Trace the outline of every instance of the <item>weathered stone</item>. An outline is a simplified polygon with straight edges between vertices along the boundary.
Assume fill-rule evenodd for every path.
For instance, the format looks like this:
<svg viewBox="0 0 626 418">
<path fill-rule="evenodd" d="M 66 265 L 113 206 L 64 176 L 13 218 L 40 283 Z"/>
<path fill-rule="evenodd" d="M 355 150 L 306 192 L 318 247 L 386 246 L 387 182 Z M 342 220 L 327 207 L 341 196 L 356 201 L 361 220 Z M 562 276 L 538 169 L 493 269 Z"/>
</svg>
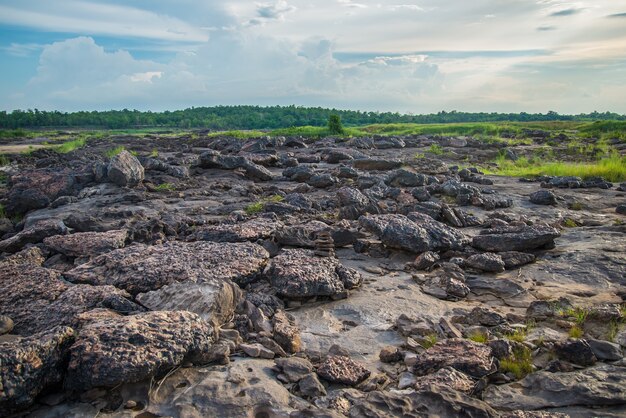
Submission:
<svg viewBox="0 0 626 418">
<path fill-rule="evenodd" d="M 574 340 L 558 343 L 555 346 L 556 354 L 562 359 L 581 366 L 590 366 L 596 363 L 597 359 L 594 354 L 594 353 L 589 344 L 586 340 Z"/>
<path fill-rule="evenodd" d="M 262 345 L 258 343 L 253 344 L 240 344 L 239 347 L 245 354 L 251 357 L 257 358 L 261 358 L 270 359 L 274 358 L 274 352 L 273 352 Z"/>
<path fill-rule="evenodd" d="M 420 390 L 426 390 L 430 387 L 441 388 L 441 387 L 450 388 L 456 391 L 467 394 L 471 393 L 475 385 L 474 381 L 464 374 L 452 367 L 445 367 L 432 374 L 425 376 L 419 378 L 415 385 L 415 389 Z"/>
<path fill-rule="evenodd" d="M 500 360 L 510 357 L 513 355 L 512 345 L 510 341 L 502 339 L 496 339 L 498 340 L 489 341 L 487 345 L 491 348 L 493 356 Z"/>
<path fill-rule="evenodd" d="M 122 383 L 137 382 L 155 375 L 168 371 L 186 361 L 200 364 L 207 361 L 213 341 L 213 327 L 195 314 L 182 311 L 159 311 L 99 320 L 88 324 L 83 327 L 70 351 L 71 355 L 65 385 L 70 389 L 86 390 L 95 387 L 113 387 Z"/>
<path fill-rule="evenodd" d="M 505 318 L 499 313 L 494 311 L 487 308 L 479 307 L 475 307 L 470 313 L 467 318 L 469 323 L 473 325 L 482 325 L 492 327 L 500 324 L 505 322 Z"/>
<path fill-rule="evenodd" d="M 447 339 L 436 344 L 425 352 L 418 360 L 413 369 L 414 373 L 421 376 L 433 373 L 445 367 L 451 367 L 473 377 L 479 378 L 495 372 L 496 366 L 494 359 L 491 355 L 491 349 L 485 345 L 462 339 Z"/>
<path fill-rule="evenodd" d="M 331 174 L 317 174 L 310 177 L 306 182 L 310 186 L 318 188 L 327 188 L 339 183 L 339 180 Z"/>
<path fill-rule="evenodd" d="M 8 215 L 11 216 L 25 213 L 31 210 L 45 208 L 51 202 L 61 196 L 74 194 L 78 188 L 74 174 L 66 170 L 60 170 L 44 169 L 42 170 L 26 170 L 22 171 L 18 174 L 11 176 L 10 181 L 11 188 L 8 194 L 5 208 Z"/>
<path fill-rule="evenodd" d="M 383 171 L 396 169 L 402 167 L 402 162 L 397 160 L 371 159 L 357 159 L 352 161 L 353 167 L 357 169 L 369 171 Z"/>
<path fill-rule="evenodd" d="M 111 158 L 108 166 L 107 175 L 110 182 L 122 187 L 132 187 L 136 186 L 142 182 L 144 178 L 144 169 L 139 160 L 128 151 L 125 150 Z"/>
<path fill-rule="evenodd" d="M 403 360 L 403 355 L 401 351 L 398 347 L 391 346 L 387 346 L 382 349 L 379 354 L 379 358 L 381 362 L 386 363 L 394 363 Z"/>
<path fill-rule="evenodd" d="M 74 331 L 68 327 L 57 327 L 29 337 L 19 338 L 10 342 L 0 342 L 0 415 L 6 416 L 10 413 L 29 406 L 44 389 L 62 382 L 64 374 L 69 348 L 74 340 Z"/>
<path fill-rule="evenodd" d="M 340 265 L 336 258 L 315 257 L 310 250 L 288 249 L 283 251 L 272 260 L 266 273 L 267 278 L 280 296 L 292 299 L 298 299 L 316 296 L 337 296 L 345 293 L 346 287 L 338 272 Z"/>
<path fill-rule="evenodd" d="M 559 298 L 561 299 L 548 301 L 540 300 L 531 302 L 526 312 L 526 317 L 537 319 L 544 319 L 550 317 L 556 316 L 558 313 L 567 311 L 573 309 L 573 306 L 569 300 L 565 298 Z"/>
<path fill-rule="evenodd" d="M 275 360 L 276 367 L 281 371 L 279 372 L 286 377 L 289 382 L 296 383 L 308 375 L 313 372 L 313 366 L 309 360 L 297 357 L 291 357 L 287 358 L 280 358 Z"/>
<path fill-rule="evenodd" d="M 64 234 L 68 233 L 66 225 L 62 221 L 50 220 L 38 222 L 13 236 L 0 242 L 0 253 L 5 252 L 14 253 L 20 251 L 26 244 L 36 244 L 40 242 L 45 238 L 55 235 Z"/>
<path fill-rule="evenodd" d="M 500 255 L 492 253 L 484 253 L 480 254 L 476 254 L 469 257 L 465 261 L 466 265 L 475 269 L 488 272 L 503 272 L 505 269 L 505 263 Z"/>
<path fill-rule="evenodd" d="M 9 317 L 5 315 L 0 315 L 0 335 L 3 335 L 9 333 L 13 330 L 14 326 L 14 324 L 13 320 Z"/>
<path fill-rule="evenodd" d="M 557 197 L 552 191 L 546 190 L 540 190 L 535 192 L 530 195 L 530 202 L 540 205 L 557 205 Z"/>
<path fill-rule="evenodd" d="M 36 247 L 28 247 L 20 251 L 0 260 L 0 266 L 13 266 L 23 264 L 27 264 L 35 266 L 42 266 L 46 260 L 40 248 Z"/>
<path fill-rule="evenodd" d="M 192 234 L 191 238 L 197 240 L 219 242 L 241 242 L 250 241 L 254 242 L 260 239 L 268 239 L 275 231 L 283 226 L 281 222 L 265 218 L 256 218 L 245 222 L 233 224 L 225 224 L 201 226 Z"/>
<path fill-rule="evenodd" d="M 298 384 L 299 390 L 302 395 L 308 398 L 316 398 L 322 396 L 326 396 L 327 393 L 325 388 L 319 380 L 316 374 L 310 373 L 299 381 Z"/>
<path fill-rule="evenodd" d="M 386 184 L 392 187 L 411 187 L 424 186 L 428 184 L 428 177 L 422 174 L 416 173 L 412 171 L 405 169 L 399 169 L 390 173 L 385 181 Z"/>
<path fill-rule="evenodd" d="M 422 286 L 423 292 L 440 299 L 457 301 L 464 298 L 470 293 L 470 289 L 464 282 L 465 279 L 463 271 L 460 267 L 452 263 L 442 263 L 441 268 L 436 271 L 433 276 L 426 279 Z"/>
<path fill-rule="evenodd" d="M 626 368 L 607 365 L 600 365 L 595 367 L 566 373 L 553 373 L 542 371 L 530 374 L 522 380 L 514 383 L 498 386 L 491 386 L 486 389 L 482 398 L 494 408 L 505 410 L 523 409 L 528 410 L 574 406 L 589 406 L 598 407 L 614 405 L 623 405 L 626 401 L 626 391 L 624 391 L 624 383 L 626 379 Z"/>
<path fill-rule="evenodd" d="M 524 226 L 522 227 L 509 227 L 493 229 L 488 230 L 480 235 L 474 237 L 472 241 L 472 246 L 481 250 L 494 252 L 517 251 L 521 251 L 530 250 L 553 245 L 555 239 L 561 235 L 555 228 L 544 226 Z"/>
<path fill-rule="evenodd" d="M 433 267 L 440 257 L 437 253 L 431 251 L 427 251 L 417 256 L 413 264 L 417 270 L 428 270 Z"/>
<path fill-rule="evenodd" d="M 360 364 L 348 357 L 335 355 L 329 355 L 321 364 L 317 370 L 318 375 L 323 379 L 333 383 L 339 383 L 351 386 L 355 386 L 370 376 L 371 372 Z"/>
<path fill-rule="evenodd" d="M 533 263 L 537 258 L 532 254 L 514 251 L 500 252 L 499 255 L 502 259 L 504 261 L 505 269 L 514 269 L 522 266 L 528 264 Z"/>
<path fill-rule="evenodd" d="M 149 246 L 138 244 L 104 254 L 64 274 L 70 281 L 98 285 L 109 284 L 125 290 L 134 295 L 158 289 L 165 285 L 177 282 L 206 283 L 216 280 L 232 280 L 239 284 L 246 284 L 256 279 L 269 259 L 269 255 L 263 247 L 253 243 L 168 242 L 162 245 Z"/>
<path fill-rule="evenodd" d="M 275 341 L 287 352 L 293 354 L 298 352 L 301 350 L 302 344 L 299 328 L 295 324 L 293 320 L 289 318 L 288 314 L 283 309 L 275 312 L 273 319 L 273 329 Z"/>
<path fill-rule="evenodd" d="M 598 360 L 605 361 L 614 361 L 621 360 L 623 356 L 622 351 L 619 344 L 614 343 L 607 341 L 591 339 L 588 339 L 587 342 L 591 348 L 592 352 Z"/>
<path fill-rule="evenodd" d="M 127 230 L 113 230 L 105 232 L 88 232 L 76 233 L 68 235 L 57 235 L 44 238 L 43 243 L 52 250 L 70 257 L 92 257 L 117 249 L 124 247 L 128 232 Z"/>
</svg>

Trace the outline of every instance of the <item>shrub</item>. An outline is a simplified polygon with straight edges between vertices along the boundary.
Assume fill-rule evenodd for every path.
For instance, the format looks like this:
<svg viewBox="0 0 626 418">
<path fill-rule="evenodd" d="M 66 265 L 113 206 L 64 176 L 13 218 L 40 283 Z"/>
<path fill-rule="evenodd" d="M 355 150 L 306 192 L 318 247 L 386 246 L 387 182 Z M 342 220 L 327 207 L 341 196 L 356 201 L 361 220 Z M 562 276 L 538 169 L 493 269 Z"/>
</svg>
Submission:
<svg viewBox="0 0 626 418">
<path fill-rule="evenodd" d="M 78 138 L 78 139 L 63 143 L 53 148 L 56 151 L 63 154 L 68 153 L 82 147 L 86 145 L 86 139 L 84 138 Z"/>
<path fill-rule="evenodd" d="M 569 331 L 569 337 L 571 338 L 578 339 L 582 337 L 584 333 L 581 327 L 577 325 L 575 325 L 571 327 Z"/>
<path fill-rule="evenodd" d="M 338 135 L 343 134 L 344 130 L 342 125 L 340 116 L 336 114 L 331 114 L 329 117 L 328 125 L 329 133 L 332 135 Z"/>
<path fill-rule="evenodd" d="M 428 151 L 433 154 L 438 155 L 443 155 L 444 153 L 444 151 L 442 147 L 438 144 L 431 144 Z"/>
<path fill-rule="evenodd" d="M 532 353 L 528 347 L 520 347 L 513 350 L 513 355 L 500 361 L 500 371 L 504 373 L 512 373 L 517 379 L 521 379 L 533 371 L 532 358 Z"/>
<path fill-rule="evenodd" d="M 488 335 L 484 333 L 480 332 L 475 332 L 470 335 L 469 335 L 468 339 L 475 342 L 484 344 L 488 342 Z"/>
<path fill-rule="evenodd" d="M 420 344 L 426 349 L 433 347 L 438 342 L 438 338 L 436 334 L 429 334 L 431 335 L 426 336 L 422 342 Z"/>
</svg>

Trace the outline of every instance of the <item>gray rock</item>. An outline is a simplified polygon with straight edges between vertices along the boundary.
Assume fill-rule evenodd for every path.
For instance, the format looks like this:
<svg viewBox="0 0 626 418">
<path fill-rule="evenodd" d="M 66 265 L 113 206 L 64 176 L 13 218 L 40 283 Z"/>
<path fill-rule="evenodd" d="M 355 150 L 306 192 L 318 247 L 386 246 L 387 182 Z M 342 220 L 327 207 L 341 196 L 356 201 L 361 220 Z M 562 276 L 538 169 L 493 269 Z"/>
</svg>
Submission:
<svg viewBox="0 0 626 418">
<path fill-rule="evenodd" d="M 623 356 L 622 351 L 619 344 L 614 343 L 607 341 L 591 339 L 588 339 L 587 342 L 591 348 L 592 352 L 598 360 L 610 361 L 614 361 L 621 360 Z"/>
<path fill-rule="evenodd" d="M 597 359 L 594 354 L 594 353 L 589 344 L 586 340 L 571 340 L 555 344 L 555 351 L 559 358 L 581 366 L 590 366 L 596 363 Z"/>
<path fill-rule="evenodd" d="M 249 241 L 254 242 L 261 239 L 268 239 L 275 231 L 283 226 L 281 222 L 265 218 L 257 218 L 247 221 L 234 224 L 223 224 L 203 226 L 197 228 L 191 236 L 191 239 L 197 240 L 219 242 L 242 242 Z"/>
<path fill-rule="evenodd" d="M 440 257 L 437 253 L 431 251 L 427 251 L 417 256 L 413 264 L 417 270 L 428 270 L 433 267 Z"/>
<path fill-rule="evenodd" d="M 505 269 L 505 263 L 500 255 L 492 253 L 483 253 L 481 254 L 476 254 L 469 257 L 465 260 L 466 265 L 475 269 L 484 271 L 489 272 L 503 272 Z"/>
<path fill-rule="evenodd" d="M 580 405 L 597 407 L 613 405 L 621 405 L 626 403 L 626 391 L 624 391 L 624 383 L 626 379 L 626 368 L 604 365 L 600 365 L 595 367 L 566 373 L 553 373 L 542 371 L 530 374 L 521 381 L 505 385 L 488 387 L 483 394 L 483 399 L 495 408 L 505 410 L 521 409 L 526 410 L 535 410 L 545 408 L 567 407 Z"/>
<path fill-rule="evenodd" d="M 514 269 L 522 266 L 528 264 L 533 263 L 537 258 L 532 254 L 514 251 L 509 251 L 507 252 L 503 252 L 498 254 L 503 260 L 506 269 Z"/>
<path fill-rule="evenodd" d="M 111 158 L 108 167 L 107 174 L 109 181 L 110 181 L 122 187 L 132 187 L 136 186 L 144 180 L 144 169 L 138 159 L 129 152 L 124 150 L 115 156 Z"/>
<path fill-rule="evenodd" d="M 295 357 L 290 357 L 288 358 L 280 358 L 275 360 L 275 363 L 281 374 L 285 376 L 289 382 L 296 383 L 313 372 L 313 366 L 310 361 L 303 358 Z"/>
<path fill-rule="evenodd" d="M 357 159 L 352 161 L 353 167 L 357 169 L 369 171 L 384 171 L 396 169 L 402 167 L 402 162 L 397 160 L 373 159 Z"/>
<path fill-rule="evenodd" d="M 546 190 L 540 190 L 535 192 L 530 195 L 530 202 L 540 205 L 557 205 L 557 197 L 552 191 Z"/>
<path fill-rule="evenodd" d="M 251 357 L 257 358 L 261 358 L 270 359 L 274 358 L 275 353 L 266 348 L 262 345 L 258 343 L 253 344 L 240 344 L 239 347 L 245 354 Z"/>
<path fill-rule="evenodd" d="M 112 317 L 91 322 L 83 327 L 70 350 L 70 358 L 65 385 L 68 389 L 85 390 L 95 387 L 113 387 L 123 383 L 137 382 L 158 374 L 168 371 L 186 361 L 200 364 L 206 362 L 210 357 L 213 340 L 213 327 L 194 313 L 179 311 L 159 311 L 127 316 Z"/>
<path fill-rule="evenodd" d="M 245 159 L 242 165 L 242 167 L 244 170 L 246 178 L 255 181 L 259 181 L 263 182 L 272 180 L 273 177 L 270 171 L 266 168 L 258 164 L 256 164 L 246 159 Z"/>
<path fill-rule="evenodd" d="M 14 323 L 12 319 L 6 315 L 0 315 L 0 335 L 8 334 L 12 331 L 14 327 Z"/>
<path fill-rule="evenodd" d="M 470 376 L 478 378 L 488 375 L 496 371 L 496 364 L 491 354 L 491 349 L 484 345 L 467 340 L 454 338 L 439 342 L 425 352 L 422 356 L 418 357 L 417 362 L 413 368 L 414 373 L 421 376 L 433 373 L 445 367 L 451 367 Z"/>
<path fill-rule="evenodd" d="M 467 318 L 470 324 L 477 325 L 482 325 L 492 327 L 500 324 L 506 321 L 503 316 L 496 312 L 487 308 L 479 307 L 475 307 L 470 313 Z"/>
<path fill-rule="evenodd" d="M 474 381 L 466 375 L 451 367 L 446 367 L 440 369 L 434 373 L 429 375 L 420 377 L 415 384 L 415 389 L 420 390 L 427 390 L 432 387 L 437 388 L 449 388 L 465 394 L 470 394 L 475 386 Z"/>
<path fill-rule="evenodd" d="M 109 284 L 125 290 L 134 295 L 159 289 L 163 286 L 177 282 L 206 283 L 215 280 L 231 280 L 239 284 L 247 284 L 258 277 L 269 259 L 269 253 L 260 245 L 249 243 L 178 242 L 172 241 L 161 245 L 149 246 L 138 244 L 104 254 L 63 274 L 66 278 L 73 282 L 97 285 Z"/>
<path fill-rule="evenodd" d="M 113 230 L 105 232 L 81 232 L 68 235 L 58 235 L 46 238 L 42 241 L 47 247 L 56 252 L 71 257 L 92 257 L 117 249 L 124 247 L 128 232 L 127 230 Z"/>
<path fill-rule="evenodd" d="M 280 296 L 291 299 L 309 298 L 315 296 L 341 296 L 346 294 L 346 287 L 339 273 L 340 266 L 339 260 L 333 257 L 314 257 L 312 250 L 286 249 L 272 260 L 265 275 Z"/>
<path fill-rule="evenodd" d="M 326 396 L 327 393 L 325 388 L 319 380 L 316 374 L 310 373 L 300 380 L 298 384 L 299 390 L 302 395 L 308 398 L 315 398 L 323 396 Z"/>
<path fill-rule="evenodd" d="M 617 206 L 615 212 L 619 214 L 626 215 L 626 204 L 621 204 Z"/>
<path fill-rule="evenodd" d="M 386 184 L 392 187 L 411 187 L 424 186 L 428 184 L 428 177 L 424 175 L 413 172 L 406 169 L 399 169 L 391 172 L 387 177 L 385 181 Z"/>
<path fill-rule="evenodd" d="M 62 221 L 52 220 L 44 220 L 36 223 L 13 236 L 0 242 L 0 253 L 5 252 L 14 253 L 20 251 L 26 244 L 36 244 L 42 241 L 44 238 L 61 234 L 66 234 L 68 231 L 66 226 Z"/>
<path fill-rule="evenodd" d="M 298 329 L 293 318 L 283 310 L 277 310 L 272 318 L 273 324 L 274 340 L 288 353 L 293 354 L 298 352 L 302 349 L 302 344 L 299 327 Z"/>
<path fill-rule="evenodd" d="M 522 251 L 535 249 L 554 245 L 554 239 L 560 236 L 560 233 L 554 228 L 546 226 L 525 226 L 521 227 L 508 227 L 492 229 L 482 232 L 481 235 L 475 236 L 472 241 L 472 246 L 480 250 L 493 252 Z"/>
<path fill-rule="evenodd" d="M 68 327 L 57 327 L 30 337 L 20 338 L 10 342 L 0 342 L 0 400 L 0 415 L 6 416 L 10 413 L 28 407 L 44 389 L 62 382 L 70 346 L 74 340 L 74 331 Z"/>
<path fill-rule="evenodd" d="M 350 386 L 354 386 L 360 383 L 370 376 L 371 372 L 359 363 L 346 356 L 336 355 L 329 355 L 320 365 L 317 370 L 318 375 L 323 379 L 332 383 L 339 383 Z"/>
<path fill-rule="evenodd" d="M 309 178 L 306 182 L 310 186 L 318 188 L 327 188 L 339 183 L 339 180 L 331 174 L 316 174 Z"/>
</svg>

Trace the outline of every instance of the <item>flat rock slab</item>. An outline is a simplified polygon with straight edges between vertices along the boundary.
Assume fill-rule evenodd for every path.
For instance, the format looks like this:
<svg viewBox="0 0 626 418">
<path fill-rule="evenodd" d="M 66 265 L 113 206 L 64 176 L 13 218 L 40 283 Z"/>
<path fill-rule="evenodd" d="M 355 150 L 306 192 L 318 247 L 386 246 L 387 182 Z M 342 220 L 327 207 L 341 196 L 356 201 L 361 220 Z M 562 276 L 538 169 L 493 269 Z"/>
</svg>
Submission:
<svg viewBox="0 0 626 418">
<path fill-rule="evenodd" d="M 162 245 L 150 246 L 140 244 L 113 251 L 98 257 L 65 273 L 65 277 L 74 282 L 98 285 L 111 285 L 125 290 L 134 295 L 160 289 L 163 286 L 177 282 L 204 283 L 220 280 L 231 280 L 239 284 L 245 284 L 255 280 L 269 259 L 269 253 L 262 247 L 253 243 L 169 242 Z"/>
<path fill-rule="evenodd" d="M 485 376 L 492 373 L 496 370 L 496 365 L 494 359 L 491 354 L 491 350 L 488 346 L 468 340 L 454 338 L 445 340 L 436 344 L 419 357 L 413 369 L 414 373 L 421 376 L 433 373 L 445 367 L 451 367 L 470 376 L 478 378 Z"/>
<path fill-rule="evenodd" d="M 56 252 L 71 257 L 92 257 L 117 249 L 124 247 L 128 234 L 128 230 L 112 230 L 105 232 L 81 232 L 68 235 L 57 235 L 50 237 L 44 238 L 43 242 L 47 247 Z"/>
<path fill-rule="evenodd" d="M 342 266 L 336 257 L 316 257 L 311 250 L 293 249 L 288 249 L 283 251 L 272 260 L 265 275 L 280 296 L 292 299 L 299 299 L 317 296 L 332 296 L 345 294 L 346 290 L 354 287 L 360 284 L 361 278 L 357 272 Z"/>
<path fill-rule="evenodd" d="M 472 242 L 472 246 L 481 250 L 494 252 L 523 251 L 552 246 L 555 238 L 559 237 L 560 233 L 554 228 L 546 226 L 527 226 L 525 227 L 507 227 L 488 230 L 473 238 Z"/>
<path fill-rule="evenodd" d="M 354 386 L 365 380 L 372 373 L 359 363 L 346 356 L 330 355 L 321 363 L 317 370 L 318 375 L 323 379 L 332 383 L 340 383 L 345 385 Z"/>
<path fill-rule="evenodd" d="M 155 375 L 168 371 L 184 362 L 202 363 L 210 359 L 210 351 L 213 341 L 213 327 L 194 313 L 182 311 L 159 311 L 127 316 L 107 317 L 91 322 L 83 327 L 70 350 L 71 355 L 65 384 L 69 389 L 86 390 L 95 387 L 112 387 L 124 383 L 137 382 Z"/>
<path fill-rule="evenodd" d="M 0 253 L 5 252 L 14 253 L 20 251 L 26 244 L 36 244 L 40 242 L 45 238 L 55 235 L 67 233 L 67 228 L 62 221 L 58 221 L 47 220 L 45 221 L 41 221 L 29 227 L 9 238 L 0 242 Z"/>
<path fill-rule="evenodd" d="M 192 239 L 205 241 L 222 242 L 235 242 L 256 241 L 260 239 L 264 239 L 269 237 L 278 229 L 282 227 L 281 222 L 264 218 L 259 218 L 236 224 L 226 224 L 203 226 L 197 229 L 192 236 Z"/>
<path fill-rule="evenodd" d="M 19 338 L 11 342 L 0 343 L 0 415 L 5 416 L 16 410 L 24 408 L 33 403 L 38 394 L 51 385 L 59 384 L 63 379 L 66 361 L 70 346 L 74 340 L 74 331 L 69 327 L 57 327 L 46 332 L 23 338 Z"/>
<path fill-rule="evenodd" d="M 496 409 L 509 410 L 519 409 L 530 410 L 549 408 L 573 406 L 601 406 L 622 405 L 626 403 L 626 368 L 603 364 L 595 367 L 567 373 L 553 373 L 542 371 L 531 374 L 522 380 L 514 383 L 498 386 L 491 386 L 487 388 L 483 395 L 484 400 Z"/>
</svg>

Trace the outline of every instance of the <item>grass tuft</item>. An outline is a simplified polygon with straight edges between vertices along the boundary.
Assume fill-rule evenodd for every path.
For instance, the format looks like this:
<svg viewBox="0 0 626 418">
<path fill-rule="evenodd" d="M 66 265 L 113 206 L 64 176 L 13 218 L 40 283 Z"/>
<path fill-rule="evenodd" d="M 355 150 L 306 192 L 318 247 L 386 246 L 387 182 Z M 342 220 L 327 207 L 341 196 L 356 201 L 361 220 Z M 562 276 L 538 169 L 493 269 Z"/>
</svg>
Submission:
<svg viewBox="0 0 626 418">
<path fill-rule="evenodd" d="M 505 338 L 509 340 L 514 341 L 521 343 L 525 341 L 527 334 L 527 333 L 526 329 L 520 329 L 522 328 L 518 329 L 514 332 L 513 333 L 505 334 Z"/>
<path fill-rule="evenodd" d="M 474 332 L 468 336 L 468 339 L 475 342 L 484 344 L 488 342 L 488 335 L 484 333 L 478 332 Z"/>
<path fill-rule="evenodd" d="M 162 192 L 167 191 L 172 191 L 176 188 L 175 187 L 172 183 L 163 183 L 156 186 L 155 185 L 155 190 L 158 191 Z"/>
<path fill-rule="evenodd" d="M 574 339 L 578 339 L 582 337 L 584 333 L 583 329 L 578 325 L 575 325 L 571 327 L 569 331 L 569 337 Z"/>
<path fill-rule="evenodd" d="M 531 350 L 527 347 L 521 347 L 513 349 L 513 356 L 500 360 L 500 371 L 504 373 L 512 373 L 518 380 L 521 379 L 533 371 L 532 356 Z"/>
<path fill-rule="evenodd" d="M 124 146 L 118 146 L 114 148 L 106 151 L 105 150 L 105 155 L 107 158 L 111 158 L 119 154 L 126 149 L 125 148 Z"/>
<path fill-rule="evenodd" d="M 431 334 L 427 336 L 426 336 L 420 344 L 423 348 L 428 349 L 434 346 L 438 342 L 438 338 L 436 334 Z"/>
<path fill-rule="evenodd" d="M 261 212 L 264 208 L 267 203 L 277 203 L 283 201 L 285 197 L 277 194 L 250 204 L 244 209 L 247 215 L 252 215 Z"/>
<path fill-rule="evenodd" d="M 74 140 L 63 143 L 53 148 L 56 151 L 60 153 L 65 154 L 73 151 L 79 148 L 80 148 L 84 147 L 86 143 L 86 139 L 84 138 L 79 138 Z"/>
</svg>

